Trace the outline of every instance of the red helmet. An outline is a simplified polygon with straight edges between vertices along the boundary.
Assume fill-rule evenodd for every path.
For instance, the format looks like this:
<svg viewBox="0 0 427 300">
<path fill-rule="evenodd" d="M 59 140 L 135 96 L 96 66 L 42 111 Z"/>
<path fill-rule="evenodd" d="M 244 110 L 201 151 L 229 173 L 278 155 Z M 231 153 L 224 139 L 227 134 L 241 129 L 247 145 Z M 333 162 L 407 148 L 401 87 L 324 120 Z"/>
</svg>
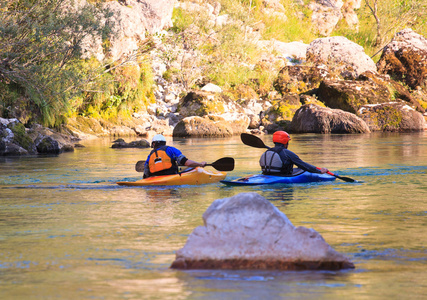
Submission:
<svg viewBox="0 0 427 300">
<path fill-rule="evenodd" d="M 275 131 L 273 135 L 273 142 L 276 143 L 286 144 L 291 140 L 290 136 L 287 132 L 283 131 Z"/>
</svg>

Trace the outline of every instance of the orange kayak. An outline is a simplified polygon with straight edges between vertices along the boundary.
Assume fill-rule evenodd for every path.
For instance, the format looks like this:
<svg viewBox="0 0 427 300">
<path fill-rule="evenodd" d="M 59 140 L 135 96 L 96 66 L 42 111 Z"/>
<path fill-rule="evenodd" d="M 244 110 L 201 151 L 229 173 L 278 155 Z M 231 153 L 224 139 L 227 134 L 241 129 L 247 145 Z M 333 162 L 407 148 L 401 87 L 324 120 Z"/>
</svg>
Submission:
<svg viewBox="0 0 427 300">
<path fill-rule="evenodd" d="M 226 177 L 227 173 L 226 172 L 212 171 L 199 167 L 180 173 L 180 174 L 157 176 L 150 177 L 133 182 L 117 182 L 118 185 L 131 186 L 142 186 L 165 185 L 196 185 L 212 183 L 218 182 Z"/>
</svg>

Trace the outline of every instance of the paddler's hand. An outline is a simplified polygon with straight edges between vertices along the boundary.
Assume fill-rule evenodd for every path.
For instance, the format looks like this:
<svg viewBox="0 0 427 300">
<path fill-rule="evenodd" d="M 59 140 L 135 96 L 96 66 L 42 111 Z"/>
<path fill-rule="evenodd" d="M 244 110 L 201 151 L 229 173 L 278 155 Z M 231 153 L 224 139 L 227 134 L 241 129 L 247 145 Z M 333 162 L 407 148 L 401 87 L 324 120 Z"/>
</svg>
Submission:
<svg viewBox="0 0 427 300">
<path fill-rule="evenodd" d="M 322 173 L 320 174 L 324 174 L 330 171 L 326 168 L 321 168 L 318 170 Z"/>
<path fill-rule="evenodd" d="M 188 159 L 185 163 L 184 165 L 188 167 L 205 167 L 207 163 L 203 161 L 204 162 L 199 162 L 201 163 Z"/>
</svg>

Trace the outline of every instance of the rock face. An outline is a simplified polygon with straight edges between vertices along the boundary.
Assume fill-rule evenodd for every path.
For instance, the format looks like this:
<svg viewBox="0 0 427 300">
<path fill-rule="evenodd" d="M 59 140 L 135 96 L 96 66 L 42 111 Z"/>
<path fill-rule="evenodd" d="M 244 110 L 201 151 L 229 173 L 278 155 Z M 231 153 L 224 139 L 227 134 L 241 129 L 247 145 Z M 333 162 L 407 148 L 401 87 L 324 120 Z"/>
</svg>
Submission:
<svg viewBox="0 0 427 300">
<path fill-rule="evenodd" d="M 273 205 L 259 194 L 251 192 L 239 194 L 230 198 L 216 199 L 203 215 L 204 225 L 197 227 L 189 237 L 185 246 L 176 252 L 176 260 L 172 263 L 171 268 L 182 269 L 274 269 L 281 270 L 322 269 L 335 270 L 347 268 L 354 268 L 354 264 L 345 256 L 337 252 L 329 245 L 325 241 L 319 233 L 312 229 L 293 226 L 289 219 Z"/>
<path fill-rule="evenodd" d="M 84 59 L 93 55 L 99 60 L 102 61 L 106 58 L 114 60 L 120 59 L 123 55 L 127 55 L 137 50 L 140 44 L 146 37 L 146 32 L 153 34 L 160 31 L 164 28 L 172 27 L 172 13 L 176 0 L 124 0 L 122 1 L 106 1 L 102 5 L 103 8 L 108 10 L 111 14 L 104 22 L 112 25 L 109 40 L 110 46 L 107 53 L 104 53 L 102 47 L 102 41 L 101 37 L 93 37 L 93 43 L 86 42 L 83 47 L 83 51 L 85 54 Z M 78 0 L 83 3 L 87 0 Z"/>
<path fill-rule="evenodd" d="M 365 121 L 354 114 L 337 109 L 331 109 L 312 104 L 305 104 L 295 113 L 291 124 L 292 132 L 299 133 L 367 133 L 371 131 Z"/>
</svg>

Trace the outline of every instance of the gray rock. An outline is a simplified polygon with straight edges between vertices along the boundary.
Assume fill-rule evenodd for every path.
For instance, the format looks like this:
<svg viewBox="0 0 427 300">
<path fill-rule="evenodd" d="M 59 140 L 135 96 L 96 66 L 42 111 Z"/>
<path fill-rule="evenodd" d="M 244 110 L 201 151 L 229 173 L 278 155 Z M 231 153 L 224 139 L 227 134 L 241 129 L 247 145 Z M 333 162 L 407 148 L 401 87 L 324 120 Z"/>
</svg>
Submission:
<svg viewBox="0 0 427 300">
<path fill-rule="evenodd" d="M 200 226 L 194 229 L 183 248 L 179 249 L 176 253 L 176 258 L 170 267 L 180 269 L 273 269 L 284 270 L 307 269 L 331 269 L 354 268 L 353 263 L 344 255 L 337 252 L 315 230 L 304 227 L 295 227 L 283 213 L 263 197 L 255 192 L 238 194 L 230 198 L 218 199 L 213 202 L 203 215 L 204 226 Z"/>
<path fill-rule="evenodd" d="M 363 47 L 341 36 L 333 36 L 335 37 L 321 38 L 317 39 L 310 43 L 306 53 L 307 61 L 314 63 L 315 65 L 324 64 L 330 68 L 335 68 L 343 76 L 356 78 L 365 71 L 377 72 L 376 63 L 365 53 Z"/>
</svg>

